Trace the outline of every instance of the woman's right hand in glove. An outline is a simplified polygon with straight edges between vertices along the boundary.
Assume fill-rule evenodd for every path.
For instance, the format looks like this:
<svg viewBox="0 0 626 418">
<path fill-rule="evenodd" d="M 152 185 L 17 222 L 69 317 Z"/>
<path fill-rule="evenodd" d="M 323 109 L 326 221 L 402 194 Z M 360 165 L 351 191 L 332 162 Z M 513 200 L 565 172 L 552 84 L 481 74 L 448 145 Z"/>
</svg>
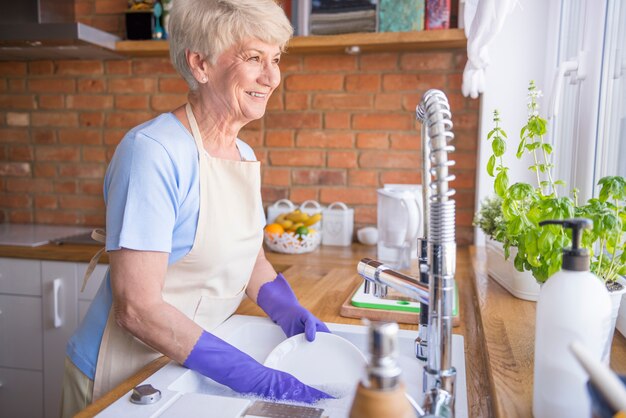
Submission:
<svg viewBox="0 0 626 418">
<path fill-rule="evenodd" d="M 250 394 L 276 400 L 286 400 L 311 404 L 322 399 L 333 398 L 327 394 L 304 384 L 290 374 L 263 366 L 247 354 L 210 333 L 203 331 L 191 352 L 185 361 L 184 366 L 200 373 L 242 394 Z"/>
</svg>

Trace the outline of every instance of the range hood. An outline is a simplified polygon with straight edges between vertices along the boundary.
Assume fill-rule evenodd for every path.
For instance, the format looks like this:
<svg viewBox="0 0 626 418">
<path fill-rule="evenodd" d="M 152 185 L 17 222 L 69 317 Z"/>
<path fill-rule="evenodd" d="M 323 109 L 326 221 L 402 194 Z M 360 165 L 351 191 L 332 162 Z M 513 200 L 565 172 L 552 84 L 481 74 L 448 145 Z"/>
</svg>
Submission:
<svg viewBox="0 0 626 418">
<path fill-rule="evenodd" d="M 117 36 L 108 33 L 75 21 L 74 0 L 0 0 L 0 60 L 63 59 L 94 59 L 121 58 L 114 51 L 116 42 L 120 40 Z"/>
</svg>

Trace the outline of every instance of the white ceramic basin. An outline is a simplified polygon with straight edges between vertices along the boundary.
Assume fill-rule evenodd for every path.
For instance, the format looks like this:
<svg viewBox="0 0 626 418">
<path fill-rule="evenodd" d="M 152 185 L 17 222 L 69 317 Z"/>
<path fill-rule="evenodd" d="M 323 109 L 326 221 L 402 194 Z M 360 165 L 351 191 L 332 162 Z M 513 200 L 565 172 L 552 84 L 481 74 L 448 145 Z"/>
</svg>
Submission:
<svg viewBox="0 0 626 418">
<path fill-rule="evenodd" d="M 130 402 L 130 392 L 99 414 L 100 418 L 127 416 L 153 418 L 185 417 L 189 418 L 210 416 L 214 418 L 236 418 L 241 416 L 254 398 L 244 397 L 204 376 L 171 362 L 146 380 L 141 384 L 150 384 L 162 392 L 162 399 L 153 405 L 135 405 Z M 281 329 L 267 318 L 250 316 L 234 315 L 213 332 L 262 363 L 271 351 L 286 338 Z M 400 330 L 398 336 L 399 364 L 403 371 L 403 377 L 408 393 L 421 403 L 422 397 L 421 391 L 423 371 L 423 363 L 415 358 L 413 348 L 416 335 L 414 331 Z M 468 417 L 463 336 L 454 335 L 452 348 L 453 364 L 457 371 L 456 386 L 457 390 L 456 409 L 456 417 L 463 418 Z M 327 416 L 331 418 L 344 418 L 348 416 L 357 382 L 355 380 L 354 386 L 339 392 L 340 398 L 318 402 L 315 407 L 324 408 Z M 367 327 L 351 325 L 326 323 L 332 332 L 350 341 L 368 357 L 367 348 Z M 211 411 L 208 415 L 207 408 Z"/>
</svg>

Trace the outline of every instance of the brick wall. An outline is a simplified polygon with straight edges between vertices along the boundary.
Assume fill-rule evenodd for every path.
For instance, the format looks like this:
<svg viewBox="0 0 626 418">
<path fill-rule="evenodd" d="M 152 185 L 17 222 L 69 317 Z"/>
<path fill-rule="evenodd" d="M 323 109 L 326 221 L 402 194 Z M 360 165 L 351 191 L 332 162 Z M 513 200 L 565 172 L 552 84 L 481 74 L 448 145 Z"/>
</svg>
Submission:
<svg viewBox="0 0 626 418">
<path fill-rule="evenodd" d="M 339 200 L 355 208 L 356 227 L 376 224 L 376 189 L 387 183 L 421 183 L 421 164 L 419 126 L 414 120 L 414 108 L 427 88 L 438 88 L 447 92 L 452 108 L 456 139 L 455 167 L 457 196 L 457 243 L 469 244 L 474 236 L 471 223 L 474 207 L 478 111 L 478 102 L 464 99 L 459 92 L 466 53 L 462 50 L 363 54 L 359 56 L 337 55 L 286 55 L 281 62 L 283 84 L 271 99 L 265 118 L 248 125 L 239 135 L 254 148 L 262 166 L 264 204 L 268 204 L 280 198 L 288 198 L 295 202 L 314 199 L 326 204 Z M 136 58 L 127 60 L 0 62 L 0 222 L 28 222 L 52 224 L 104 225 L 102 178 L 116 145 L 129 128 L 185 102 L 186 85 L 176 74 L 166 58 Z M 79 0 L 76 8 L 91 6 L 91 11 L 112 10 L 111 16 L 119 16 L 119 0 L 105 1 Z"/>
</svg>

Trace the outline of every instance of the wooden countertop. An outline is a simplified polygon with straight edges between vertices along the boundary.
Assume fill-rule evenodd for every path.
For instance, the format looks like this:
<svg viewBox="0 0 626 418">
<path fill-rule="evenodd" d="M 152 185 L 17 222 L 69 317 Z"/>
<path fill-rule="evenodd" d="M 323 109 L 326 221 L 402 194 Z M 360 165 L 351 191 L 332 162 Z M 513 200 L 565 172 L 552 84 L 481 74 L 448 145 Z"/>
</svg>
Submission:
<svg viewBox="0 0 626 418">
<path fill-rule="evenodd" d="M 456 278 L 459 290 L 461 325 L 452 332 L 464 335 L 469 408 L 470 417 L 531 417 L 535 311 L 535 303 L 515 298 L 486 274 L 486 255 L 484 249 L 460 247 L 457 253 L 457 265 Z M 364 257 L 375 258 L 376 248 L 355 244 L 350 247 L 321 247 L 311 254 L 287 255 L 268 252 L 268 258 L 278 271 L 283 271 L 302 304 L 324 321 L 360 325 L 360 320 L 338 316 L 340 306 L 360 281 L 355 271 L 357 262 Z M 12 257 L 67 261 L 88 261 L 98 248 L 94 246 L 62 245 L 47 245 L 33 248 L 0 246 L 0 257 Z M 169 360 L 163 357 L 147 366 L 134 376 L 77 415 L 81 417 L 93 416 L 166 364 Z M 626 338 L 616 331 L 612 347 L 611 366 L 617 373 L 626 373 Z M 246 299 L 236 313 L 250 315 L 264 315 L 261 310 Z M 401 328 L 415 330 L 417 326 L 401 324 Z"/>
</svg>

